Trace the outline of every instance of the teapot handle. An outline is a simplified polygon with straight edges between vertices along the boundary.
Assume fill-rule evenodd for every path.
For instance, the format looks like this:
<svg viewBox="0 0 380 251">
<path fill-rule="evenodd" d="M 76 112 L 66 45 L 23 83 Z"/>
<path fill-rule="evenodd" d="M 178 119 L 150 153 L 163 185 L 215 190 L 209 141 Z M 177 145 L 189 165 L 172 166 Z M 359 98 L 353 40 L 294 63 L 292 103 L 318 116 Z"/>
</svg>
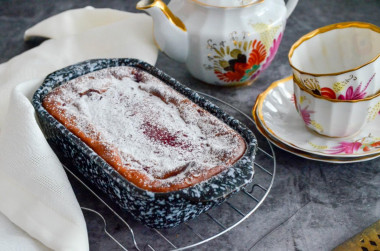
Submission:
<svg viewBox="0 0 380 251">
<path fill-rule="evenodd" d="M 288 19 L 290 15 L 291 15 L 295 8 L 298 2 L 298 0 L 288 0 L 286 5 L 287 11 L 287 17 Z"/>
</svg>

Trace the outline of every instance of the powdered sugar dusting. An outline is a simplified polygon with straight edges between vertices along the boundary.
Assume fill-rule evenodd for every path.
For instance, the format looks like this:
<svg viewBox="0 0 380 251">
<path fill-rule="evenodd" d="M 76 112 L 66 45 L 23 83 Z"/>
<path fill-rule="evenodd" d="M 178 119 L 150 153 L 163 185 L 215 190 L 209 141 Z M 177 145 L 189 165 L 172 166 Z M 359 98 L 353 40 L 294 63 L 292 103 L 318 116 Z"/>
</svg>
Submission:
<svg viewBox="0 0 380 251">
<path fill-rule="evenodd" d="M 72 119 L 79 130 L 97 140 L 105 142 L 117 150 L 114 154 L 119 156 L 124 168 L 136 170 L 145 174 L 152 180 L 157 179 L 164 180 L 168 183 L 175 183 L 184 182 L 189 175 L 200 176 L 204 171 L 219 166 L 228 167 L 240 157 L 245 148 L 241 137 L 232 129 L 176 91 L 149 74 L 131 67 L 113 67 L 91 73 L 61 85 L 55 95 L 49 96 L 60 104 L 68 120 Z"/>
</svg>

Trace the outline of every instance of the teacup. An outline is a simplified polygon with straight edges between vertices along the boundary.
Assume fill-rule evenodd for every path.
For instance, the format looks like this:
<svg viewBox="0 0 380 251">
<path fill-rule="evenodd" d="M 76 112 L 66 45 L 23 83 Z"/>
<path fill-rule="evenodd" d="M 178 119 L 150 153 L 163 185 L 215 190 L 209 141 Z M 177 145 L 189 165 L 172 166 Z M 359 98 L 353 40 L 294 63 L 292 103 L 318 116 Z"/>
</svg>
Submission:
<svg viewBox="0 0 380 251">
<path fill-rule="evenodd" d="M 291 48 L 288 56 L 290 64 L 293 69 L 294 81 L 303 86 L 317 95 L 323 96 L 331 99 L 348 100 L 356 100 L 365 98 L 375 94 L 380 90 L 380 27 L 368 23 L 358 22 L 344 22 L 330 25 L 317 29 L 301 37 Z"/>
<path fill-rule="evenodd" d="M 380 107 L 380 92 L 375 95 L 363 99 L 355 100 L 341 100 L 326 98 L 314 93 L 310 90 L 305 88 L 302 84 L 294 81 L 294 99 L 298 113 L 300 114 L 306 126 L 316 132 L 322 135 L 332 137 L 344 137 L 353 135 L 360 131 L 367 123 L 372 121 L 379 115 Z"/>
</svg>

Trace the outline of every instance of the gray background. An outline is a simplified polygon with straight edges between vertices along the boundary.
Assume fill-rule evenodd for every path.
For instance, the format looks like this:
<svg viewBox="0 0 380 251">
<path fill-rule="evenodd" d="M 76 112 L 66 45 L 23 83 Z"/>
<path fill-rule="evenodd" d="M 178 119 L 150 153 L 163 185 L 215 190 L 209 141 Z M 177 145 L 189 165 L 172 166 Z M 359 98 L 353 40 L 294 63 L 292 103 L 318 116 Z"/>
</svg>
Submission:
<svg viewBox="0 0 380 251">
<path fill-rule="evenodd" d="M 257 212 L 233 231 L 197 249 L 208 250 L 329 250 L 363 229 L 380 219 L 380 174 L 379 159 L 361 163 L 339 165 L 306 160 L 292 155 L 275 147 L 277 158 L 277 173 L 272 191 Z M 240 88 L 218 88 L 206 85 L 191 77 L 184 66 L 160 54 L 156 66 L 195 90 L 202 91 L 223 99 L 249 114 L 256 98 L 271 82 L 292 74 L 287 59 L 287 54 L 292 44 L 302 35 L 314 29 L 328 24 L 345 21 L 366 21 L 380 26 L 380 0 L 353 1 L 343 0 L 301 0 L 288 22 L 286 30 L 276 58 L 271 65 L 252 86 Z M 38 44 L 36 43 L 23 43 L 23 33 L 27 28 L 48 17 L 68 9 L 88 6 L 113 8 L 121 10 L 135 11 L 136 1 L 115 0 L 103 1 L 46 0 L 36 1 L 0 0 L 0 63 L 5 62 L 12 57 Z M 98 210 L 107 218 L 108 225 L 107 229 L 128 247 L 132 247 L 129 235 L 121 222 L 117 219 L 74 179 L 69 176 L 80 204 Z M 90 212 L 84 212 L 89 232 L 91 250 L 120 250 L 114 242 L 104 234 L 102 220 Z M 151 237 L 152 233 L 132 220 L 128 215 L 123 215 L 128 222 L 135 227 L 140 241 Z M 167 246 L 158 244 L 156 249 L 167 249 Z M 142 249 L 148 248 L 142 244 Z M 260 142 L 264 142 L 260 136 Z"/>
</svg>

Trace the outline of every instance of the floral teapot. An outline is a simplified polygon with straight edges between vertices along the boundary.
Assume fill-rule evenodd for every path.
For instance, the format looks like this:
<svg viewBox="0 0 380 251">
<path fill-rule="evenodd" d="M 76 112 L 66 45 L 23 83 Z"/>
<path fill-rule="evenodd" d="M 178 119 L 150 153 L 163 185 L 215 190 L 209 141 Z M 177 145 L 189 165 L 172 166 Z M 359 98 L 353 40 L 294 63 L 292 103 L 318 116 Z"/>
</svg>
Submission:
<svg viewBox="0 0 380 251">
<path fill-rule="evenodd" d="M 154 35 L 159 48 L 176 61 L 185 63 L 189 71 L 194 77 L 211 84 L 226 86 L 234 86 L 250 84 L 269 66 L 277 51 L 285 28 L 286 20 L 297 4 L 298 0 L 288 0 L 286 6 L 283 0 L 173 0 L 167 5 L 161 0 L 140 0 L 135 8 L 148 12 L 153 17 L 154 25 Z"/>
</svg>

